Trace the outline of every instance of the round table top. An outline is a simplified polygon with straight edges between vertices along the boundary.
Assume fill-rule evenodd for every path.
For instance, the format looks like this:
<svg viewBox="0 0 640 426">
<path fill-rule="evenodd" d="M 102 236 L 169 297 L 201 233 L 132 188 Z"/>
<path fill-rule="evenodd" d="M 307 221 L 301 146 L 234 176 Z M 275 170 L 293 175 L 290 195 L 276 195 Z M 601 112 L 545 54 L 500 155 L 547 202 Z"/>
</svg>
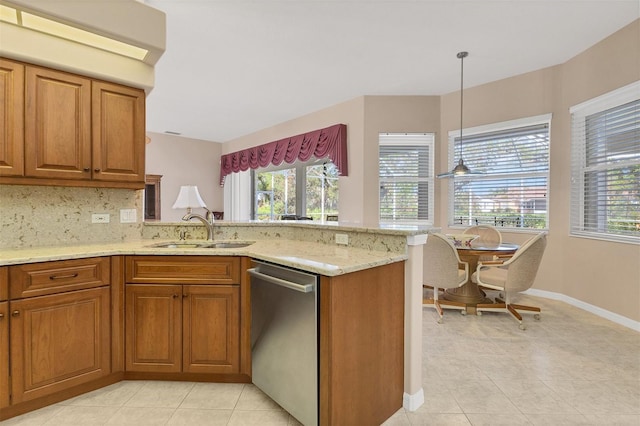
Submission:
<svg viewBox="0 0 640 426">
<path fill-rule="evenodd" d="M 498 245 L 492 245 L 474 244 L 472 243 L 471 247 L 467 246 L 456 247 L 457 250 L 467 251 L 470 252 L 474 251 L 487 252 L 515 252 L 519 247 L 519 245 L 510 243 L 502 243 Z"/>
</svg>

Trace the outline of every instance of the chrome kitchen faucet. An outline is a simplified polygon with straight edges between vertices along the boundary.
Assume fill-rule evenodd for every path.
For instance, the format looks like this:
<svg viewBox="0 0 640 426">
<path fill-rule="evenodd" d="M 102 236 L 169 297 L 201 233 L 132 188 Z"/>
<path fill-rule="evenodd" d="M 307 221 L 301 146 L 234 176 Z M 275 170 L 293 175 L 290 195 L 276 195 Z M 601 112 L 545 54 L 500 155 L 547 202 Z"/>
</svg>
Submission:
<svg viewBox="0 0 640 426">
<path fill-rule="evenodd" d="M 212 212 L 207 209 L 206 218 L 201 215 L 193 213 L 188 213 L 181 219 L 185 221 L 189 221 L 192 219 L 197 219 L 201 221 L 207 228 L 207 241 L 214 241 L 214 217 Z"/>
</svg>

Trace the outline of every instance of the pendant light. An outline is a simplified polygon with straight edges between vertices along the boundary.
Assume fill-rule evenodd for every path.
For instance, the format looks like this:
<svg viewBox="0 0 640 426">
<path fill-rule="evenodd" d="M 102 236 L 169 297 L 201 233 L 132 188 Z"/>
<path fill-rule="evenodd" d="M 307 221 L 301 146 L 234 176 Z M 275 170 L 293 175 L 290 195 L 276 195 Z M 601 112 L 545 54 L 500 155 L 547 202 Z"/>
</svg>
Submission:
<svg viewBox="0 0 640 426">
<path fill-rule="evenodd" d="M 462 136 L 463 130 L 463 92 L 464 58 L 468 56 L 468 52 L 464 51 L 457 53 L 457 58 L 459 58 L 461 62 L 461 73 L 460 106 L 460 135 L 459 139 L 460 149 L 460 157 L 458 163 L 450 172 L 442 173 L 437 175 L 438 178 L 447 178 L 472 174 L 483 174 L 482 172 L 472 171 L 465 165 L 462 156 L 463 144 Z"/>
</svg>

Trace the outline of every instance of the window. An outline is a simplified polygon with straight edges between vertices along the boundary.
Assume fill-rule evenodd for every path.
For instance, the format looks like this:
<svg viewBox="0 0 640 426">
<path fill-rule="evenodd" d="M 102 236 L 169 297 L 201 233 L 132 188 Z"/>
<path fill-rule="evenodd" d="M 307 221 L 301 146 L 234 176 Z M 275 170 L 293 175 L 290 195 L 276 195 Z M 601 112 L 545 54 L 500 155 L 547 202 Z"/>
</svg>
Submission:
<svg viewBox="0 0 640 426">
<path fill-rule="evenodd" d="M 449 222 L 450 226 L 460 225 L 465 226 L 487 224 L 504 228 L 527 229 L 546 229 L 548 225 L 548 211 L 547 198 L 549 167 L 549 135 L 550 115 L 534 117 L 465 130 L 462 140 L 462 149 L 458 130 L 449 134 L 450 147 L 449 164 L 453 165 L 459 158 L 461 152 L 466 165 L 473 171 L 479 171 L 484 173 L 456 177 L 450 181 L 451 204 Z"/>
<path fill-rule="evenodd" d="M 304 216 L 310 217 L 314 220 L 324 220 L 328 216 L 334 216 L 338 214 L 338 168 L 331 162 L 326 162 L 322 164 L 310 165 L 305 167 L 306 185 L 305 212 Z"/>
<path fill-rule="evenodd" d="M 380 193 L 379 214 L 381 222 L 399 222 L 433 224 L 434 182 L 433 169 L 434 135 L 429 133 L 412 134 L 400 133 L 384 133 L 379 135 L 379 181 Z"/>
<path fill-rule="evenodd" d="M 640 243 L 640 81 L 571 108 L 572 120 L 571 213 L 571 235 L 606 239 L 616 241 Z"/>
<path fill-rule="evenodd" d="M 308 217 L 314 220 L 325 220 L 327 215 L 338 215 L 338 170 L 334 164 L 325 160 L 321 162 L 317 161 L 290 165 L 280 168 L 269 168 L 252 171 L 254 190 L 253 212 L 252 217 L 257 220 L 275 220 L 280 219 L 284 216 Z"/>
</svg>

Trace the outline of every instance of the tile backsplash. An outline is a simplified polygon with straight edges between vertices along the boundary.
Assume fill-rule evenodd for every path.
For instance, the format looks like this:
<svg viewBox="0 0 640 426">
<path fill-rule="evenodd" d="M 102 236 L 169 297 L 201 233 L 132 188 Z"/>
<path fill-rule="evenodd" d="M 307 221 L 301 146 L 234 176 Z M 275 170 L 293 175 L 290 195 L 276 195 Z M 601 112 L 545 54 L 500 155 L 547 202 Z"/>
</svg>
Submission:
<svg viewBox="0 0 640 426">
<path fill-rule="evenodd" d="M 0 248 L 25 248 L 39 246 L 104 242 L 116 242 L 140 238 L 142 231 L 142 190 L 102 188 L 89 188 L 15 185 L 0 185 Z M 137 213 L 136 223 L 120 223 L 120 209 L 136 209 Z M 109 223 L 92 223 L 92 214 L 105 214 L 109 214 Z"/>
</svg>

